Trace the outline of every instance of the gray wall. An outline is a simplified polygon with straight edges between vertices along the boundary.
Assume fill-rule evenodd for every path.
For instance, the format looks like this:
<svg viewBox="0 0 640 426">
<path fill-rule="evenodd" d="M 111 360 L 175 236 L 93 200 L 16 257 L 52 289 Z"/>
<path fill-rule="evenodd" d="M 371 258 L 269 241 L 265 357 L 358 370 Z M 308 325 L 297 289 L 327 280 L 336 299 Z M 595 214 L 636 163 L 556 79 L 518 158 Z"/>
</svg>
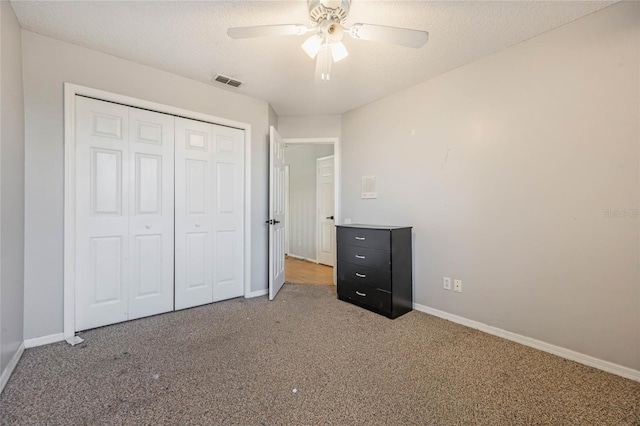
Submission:
<svg viewBox="0 0 640 426">
<path fill-rule="evenodd" d="M 289 254 L 309 259 L 316 260 L 316 230 L 317 226 L 316 217 L 316 159 L 334 154 L 334 145 L 317 144 L 313 145 L 306 144 L 304 145 L 288 145 L 285 152 L 285 162 L 289 167 L 289 182 L 290 206 L 288 230 L 289 230 Z"/>
<path fill-rule="evenodd" d="M 7 365 L 23 341 L 24 283 L 24 170 L 25 164 L 24 141 L 24 116 L 21 35 L 21 30 L 11 6 L 8 1 L 1 1 L 0 5 L 1 9 L 1 92 L 0 177 L 1 186 L 0 240 L 1 263 L 0 267 L 1 333 L 1 350 L 0 357 L 1 371 L 4 372 Z"/>
<path fill-rule="evenodd" d="M 622 2 L 535 38 L 343 115 L 342 125 L 343 180 L 342 195 L 343 216 L 358 222 L 414 226 L 415 302 L 635 369 L 640 369 L 639 182 L 639 54 L 640 50 L 639 3 Z M 360 200 L 360 177 L 365 174 L 378 175 L 378 200 Z M 463 294 L 442 289 L 443 275 L 463 280 Z M 608 210 L 623 211 L 623 217 L 608 217 Z"/>
<path fill-rule="evenodd" d="M 340 137 L 341 133 L 341 115 L 319 115 L 315 116 L 278 116 L 278 131 L 282 138 L 311 138 L 334 137 Z"/>
<path fill-rule="evenodd" d="M 26 137 L 26 158 L 25 313 L 25 339 L 63 332 L 63 83 L 68 82 L 234 120 L 250 123 L 252 127 L 252 292 L 266 288 L 267 268 L 266 256 L 267 230 L 265 223 L 267 214 L 266 194 L 264 190 L 267 171 L 267 145 L 269 117 L 269 106 L 266 102 L 220 89 L 212 86 L 27 31 L 23 31 Z"/>
</svg>

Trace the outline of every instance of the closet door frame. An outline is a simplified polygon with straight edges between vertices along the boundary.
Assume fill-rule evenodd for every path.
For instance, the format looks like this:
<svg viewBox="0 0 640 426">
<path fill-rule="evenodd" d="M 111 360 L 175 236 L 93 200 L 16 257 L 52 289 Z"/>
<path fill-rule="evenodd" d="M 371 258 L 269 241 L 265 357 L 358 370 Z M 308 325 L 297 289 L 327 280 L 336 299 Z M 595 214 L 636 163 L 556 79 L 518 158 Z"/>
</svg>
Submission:
<svg viewBox="0 0 640 426">
<path fill-rule="evenodd" d="M 75 335 L 75 249 L 76 235 L 75 231 L 76 223 L 75 211 L 76 207 L 75 190 L 76 179 L 75 160 L 76 149 L 75 136 L 75 124 L 76 96 L 83 96 L 95 99 L 206 122 L 239 129 L 244 131 L 244 237 L 244 298 L 262 295 L 262 291 L 253 295 L 250 288 L 251 278 L 251 124 L 231 120 L 148 101 L 65 82 L 64 87 L 64 274 L 63 278 L 64 286 L 63 308 L 64 312 L 64 339 L 73 346 L 84 340 Z"/>
</svg>

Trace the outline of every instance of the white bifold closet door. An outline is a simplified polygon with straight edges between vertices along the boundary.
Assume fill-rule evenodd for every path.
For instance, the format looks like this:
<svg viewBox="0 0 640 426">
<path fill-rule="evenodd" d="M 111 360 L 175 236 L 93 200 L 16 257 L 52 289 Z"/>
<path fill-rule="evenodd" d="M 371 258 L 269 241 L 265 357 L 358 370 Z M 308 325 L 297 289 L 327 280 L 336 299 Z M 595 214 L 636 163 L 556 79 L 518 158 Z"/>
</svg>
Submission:
<svg viewBox="0 0 640 426">
<path fill-rule="evenodd" d="M 175 309 L 182 309 L 244 295 L 244 232 L 243 228 L 244 206 L 244 131 L 203 122 L 175 117 L 175 129 Z"/>
<path fill-rule="evenodd" d="M 75 244 L 75 330 L 82 330 L 173 310 L 174 194 L 174 117 L 83 97 L 76 97 L 76 123 L 75 196 L 76 239 Z"/>
</svg>

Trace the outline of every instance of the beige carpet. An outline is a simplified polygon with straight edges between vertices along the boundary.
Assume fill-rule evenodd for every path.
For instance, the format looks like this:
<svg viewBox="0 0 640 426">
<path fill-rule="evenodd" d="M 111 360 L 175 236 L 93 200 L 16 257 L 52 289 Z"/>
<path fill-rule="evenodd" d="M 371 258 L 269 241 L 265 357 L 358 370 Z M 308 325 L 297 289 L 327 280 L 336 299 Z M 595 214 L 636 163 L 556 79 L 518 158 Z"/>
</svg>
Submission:
<svg viewBox="0 0 640 426">
<path fill-rule="evenodd" d="M 229 301 L 94 330 L 81 334 L 87 340 L 76 348 L 62 343 L 27 350 L 0 399 L 0 424 L 160 424 L 237 425 L 520 425 L 541 424 L 564 425 L 640 425 L 640 384 L 414 311 L 393 321 L 337 300 L 331 287 L 286 285 L 274 303 L 263 298 Z"/>
</svg>

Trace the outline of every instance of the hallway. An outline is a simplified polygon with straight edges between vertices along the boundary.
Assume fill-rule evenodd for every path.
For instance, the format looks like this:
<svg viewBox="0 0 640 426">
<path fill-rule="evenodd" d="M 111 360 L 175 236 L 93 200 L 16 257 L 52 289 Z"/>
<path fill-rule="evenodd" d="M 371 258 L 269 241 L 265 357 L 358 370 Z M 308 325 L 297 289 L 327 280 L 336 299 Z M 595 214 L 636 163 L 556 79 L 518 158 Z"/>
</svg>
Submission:
<svg viewBox="0 0 640 426">
<path fill-rule="evenodd" d="M 298 284 L 327 285 L 333 285 L 333 268 L 329 266 L 318 264 L 303 260 L 294 258 L 287 256 L 285 260 L 285 278 L 286 282 Z"/>
</svg>

